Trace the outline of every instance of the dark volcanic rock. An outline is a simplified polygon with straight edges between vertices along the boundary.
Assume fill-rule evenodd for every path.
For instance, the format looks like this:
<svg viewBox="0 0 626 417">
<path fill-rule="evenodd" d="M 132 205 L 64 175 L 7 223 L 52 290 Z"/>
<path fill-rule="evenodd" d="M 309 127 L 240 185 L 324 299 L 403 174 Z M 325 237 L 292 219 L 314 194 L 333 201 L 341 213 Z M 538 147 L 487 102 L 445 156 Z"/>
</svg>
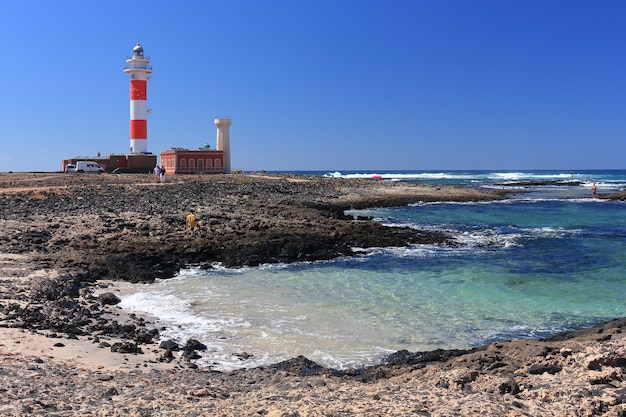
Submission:
<svg viewBox="0 0 626 417">
<path fill-rule="evenodd" d="M 522 187 L 535 186 L 579 186 L 584 183 L 581 181 L 569 181 L 547 180 L 539 180 L 535 181 L 527 181 L 511 182 L 494 184 L 494 185 L 507 187 L 524 186 Z"/>
<path fill-rule="evenodd" d="M 113 293 L 108 292 L 99 295 L 99 300 L 102 305 L 115 305 L 120 303 L 121 299 Z"/>
<path fill-rule="evenodd" d="M 619 334 L 623 332 L 626 327 L 626 318 L 619 318 L 598 325 L 593 327 L 580 330 L 560 333 L 546 340 L 551 341 L 562 341 L 572 339 L 599 340 L 605 340 L 610 339 L 612 334 Z"/>
<path fill-rule="evenodd" d="M 207 350 L 207 346 L 204 344 L 200 342 L 195 339 L 189 339 L 185 345 L 183 349 L 185 351 L 193 351 L 197 350 L 199 351 L 203 351 Z"/>
<path fill-rule="evenodd" d="M 620 201 L 626 201 L 626 192 L 616 192 L 618 193 L 601 194 L 597 195 L 597 198 L 602 199 Z"/>
<path fill-rule="evenodd" d="M 160 348 L 165 349 L 169 351 L 176 351 L 180 350 L 180 346 L 175 341 L 171 340 L 165 340 L 167 341 L 162 341 L 160 344 Z"/>
<path fill-rule="evenodd" d="M 121 353 L 134 354 L 143 354 L 142 350 L 137 344 L 130 342 L 116 342 L 111 347 L 111 352 Z"/>
<path fill-rule="evenodd" d="M 328 370 L 320 365 L 310 360 L 303 356 L 298 356 L 296 358 L 281 362 L 277 364 L 270 366 L 270 369 L 278 370 L 287 372 L 298 375 L 306 376 L 317 375 L 328 372 Z"/>
<path fill-rule="evenodd" d="M 63 276 L 55 279 L 43 280 L 38 280 L 33 282 L 32 289 L 36 298 L 48 300 L 52 301 L 59 300 L 66 298 L 72 299 L 78 297 L 80 289 L 84 287 L 78 278 L 67 276 Z"/>
<path fill-rule="evenodd" d="M 454 357 L 468 353 L 468 351 L 455 349 L 449 350 L 438 349 L 433 351 L 423 352 L 410 352 L 406 350 L 399 351 L 386 356 L 382 361 L 383 364 L 390 365 L 403 365 L 423 363 L 448 360 Z"/>
<path fill-rule="evenodd" d="M 455 243 L 445 234 L 421 231 L 408 228 L 390 228 L 369 220 L 357 220 L 343 214 L 346 209 L 408 204 L 419 201 L 449 200 L 462 201 L 502 198 L 503 192 L 451 188 L 453 192 L 444 193 L 440 189 L 360 180 L 340 180 L 315 176 L 258 176 L 250 175 L 172 176 L 168 183 L 156 185 L 143 175 L 62 176 L 49 175 L 42 178 L 51 190 L 33 199 L 28 192 L 4 193 L 0 201 L 4 222 L 9 222 L 0 245 L 0 250 L 9 253 L 29 253 L 39 267 L 67 271 L 81 282 L 93 282 L 100 279 L 126 280 L 132 282 L 150 282 L 157 278 L 169 278 L 187 265 L 209 265 L 218 262 L 227 267 L 253 266 L 265 263 L 324 260 L 355 254 L 353 248 L 396 246 L 425 243 L 446 245 Z M 195 209 L 201 233 L 193 236 L 185 232 L 185 216 L 191 208 Z M 42 186 L 35 175 L 32 181 Z M 37 222 L 22 222 L 25 217 Z"/>
</svg>

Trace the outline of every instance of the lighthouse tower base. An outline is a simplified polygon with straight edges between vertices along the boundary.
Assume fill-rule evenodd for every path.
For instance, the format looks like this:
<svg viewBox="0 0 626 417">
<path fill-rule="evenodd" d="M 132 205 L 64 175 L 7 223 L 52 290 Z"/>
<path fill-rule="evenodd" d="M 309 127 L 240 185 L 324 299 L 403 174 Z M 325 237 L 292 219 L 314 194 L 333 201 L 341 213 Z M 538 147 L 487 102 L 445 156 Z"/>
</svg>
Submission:
<svg viewBox="0 0 626 417">
<path fill-rule="evenodd" d="M 149 154 L 148 150 L 147 149 L 147 140 L 143 139 L 131 139 L 130 144 L 130 152 L 132 155 L 139 154 Z"/>
</svg>

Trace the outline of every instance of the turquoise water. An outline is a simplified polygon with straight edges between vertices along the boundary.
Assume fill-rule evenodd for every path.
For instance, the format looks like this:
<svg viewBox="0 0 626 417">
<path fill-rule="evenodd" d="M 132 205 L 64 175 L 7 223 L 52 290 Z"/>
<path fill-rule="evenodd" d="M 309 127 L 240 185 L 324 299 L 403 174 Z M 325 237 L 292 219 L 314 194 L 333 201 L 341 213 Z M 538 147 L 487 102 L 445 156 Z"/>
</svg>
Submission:
<svg viewBox="0 0 626 417">
<path fill-rule="evenodd" d="M 515 196 L 504 201 L 480 203 L 422 203 L 404 207 L 352 211 L 347 214 L 372 216 L 383 224 L 444 231 L 455 237 L 455 247 L 421 246 L 370 249 L 362 256 L 324 262 L 226 270 L 218 266 L 209 270 L 182 270 L 177 278 L 140 286 L 126 285 L 121 306 L 130 310 L 154 314 L 167 329 L 162 336 L 183 341 L 192 336 L 211 347 L 199 364 L 224 369 L 262 365 L 302 355 L 329 367 L 344 368 L 376 363 L 386 354 L 402 349 L 418 351 L 442 348 L 469 348 L 493 341 L 522 337 L 545 337 L 561 331 L 576 329 L 626 315 L 626 203 L 589 199 L 591 183 L 597 183 L 599 192 L 618 191 L 626 185 L 626 171 L 514 173 L 475 172 L 428 173 L 429 180 L 460 184 L 492 188 L 508 177 L 511 181 L 541 178 L 570 180 L 573 174 L 585 183 L 575 187 L 552 186 L 518 189 Z M 423 182 L 424 173 L 381 173 L 390 180 Z M 330 174 L 334 176 L 367 176 L 373 173 Z M 254 356 L 244 361 L 239 356 L 243 351 Z"/>
</svg>

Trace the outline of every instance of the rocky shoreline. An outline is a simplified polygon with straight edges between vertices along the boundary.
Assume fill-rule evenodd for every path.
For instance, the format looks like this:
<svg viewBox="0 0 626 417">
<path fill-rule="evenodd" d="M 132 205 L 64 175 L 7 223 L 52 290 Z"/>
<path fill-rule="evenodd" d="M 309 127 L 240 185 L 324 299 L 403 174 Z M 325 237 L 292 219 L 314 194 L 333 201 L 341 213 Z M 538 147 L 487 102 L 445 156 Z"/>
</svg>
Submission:
<svg viewBox="0 0 626 417">
<path fill-rule="evenodd" d="M 418 201 L 452 200 L 465 201 L 503 198 L 505 192 L 476 190 L 451 187 L 442 192 L 440 187 L 395 184 L 371 180 L 347 180 L 309 176 L 250 175 L 173 177 L 165 184 L 153 184 L 148 176 L 138 175 L 0 174 L 0 204 L 4 238 L 0 244 L 0 253 L 29 253 L 38 267 L 70 272 L 84 280 L 108 279 L 147 283 L 157 278 L 168 278 L 187 265 L 206 265 L 217 261 L 227 267 L 268 263 L 323 260 L 353 254 L 355 248 L 378 246 L 401 246 L 417 243 L 452 243 L 446 235 L 403 228 L 389 228 L 371 221 L 357 221 L 344 215 L 345 209 L 409 204 Z M 190 209 L 194 209 L 202 229 L 202 236 L 192 238 L 184 231 L 184 219 Z"/>
<path fill-rule="evenodd" d="M 109 281 L 150 282 L 156 278 L 167 278 L 190 264 L 208 267 L 217 262 L 227 266 L 328 259 L 355 254 L 355 248 L 429 243 L 455 245 L 449 236 L 402 228 L 386 228 L 366 219 L 345 217 L 345 209 L 408 204 L 419 201 L 472 201 L 505 198 L 505 191 L 400 184 L 373 180 L 356 180 L 284 175 L 229 175 L 168 178 L 168 184 L 153 184 L 149 175 L 0 174 L 0 208 L 3 214 L 0 247 L 0 325 L 6 332 L 0 339 L 0 415 L 202 416 L 207 415 L 335 416 L 421 415 L 426 416 L 484 415 L 501 416 L 626 416 L 626 344 L 622 332 L 625 320 L 617 320 L 589 329 L 544 340 L 521 340 L 497 343 L 467 351 L 397 352 L 375 367 L 340 372 L 322 367 L 302 357 L 271 366 L 225 373 L 196 368 L 192 360 L 202 353 L 203 346 L 191 340 L 183 346 L 158 341 L 158 330 L 149 318 L 127 315 L 115 306 L 117 298 Z M 190 208 L 195 209 L 202 227 L 202 236 L 190 236 L 184 229 L 184 218 Z M 78 349 L 79 355 L 68 355 L 70 348 Z"/>
</svg>

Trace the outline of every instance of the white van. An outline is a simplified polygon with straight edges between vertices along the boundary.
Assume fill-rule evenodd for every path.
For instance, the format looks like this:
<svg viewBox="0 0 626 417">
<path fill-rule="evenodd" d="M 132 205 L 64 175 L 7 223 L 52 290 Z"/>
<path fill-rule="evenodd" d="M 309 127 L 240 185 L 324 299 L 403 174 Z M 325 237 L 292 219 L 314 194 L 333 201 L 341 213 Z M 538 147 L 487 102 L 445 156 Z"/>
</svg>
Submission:
<svg viewBox="0 0 626 417">
<path fill-rule="evenodd" d="M 87 173 L 100 173 L 104 172 L 104 169 L 97 163 L 93 161 L 77 161 L 76 164 L 75 172 L 80 173 L 84 172 Z"/>
</svg>

